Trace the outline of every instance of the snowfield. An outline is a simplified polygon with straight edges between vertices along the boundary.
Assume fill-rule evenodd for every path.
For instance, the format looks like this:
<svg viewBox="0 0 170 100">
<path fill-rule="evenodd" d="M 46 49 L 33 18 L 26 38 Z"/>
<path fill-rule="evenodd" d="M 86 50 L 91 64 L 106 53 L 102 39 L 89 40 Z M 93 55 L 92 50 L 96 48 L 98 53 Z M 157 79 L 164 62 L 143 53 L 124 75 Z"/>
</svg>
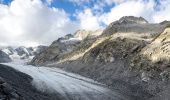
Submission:
<svg viewBox="0 0 170 100">
<path fill-rule="evenodd" d="M 29 75 L 33 78 L 32 85 L 36 87 L 39 90 L 44 92 L 53 93 L 57 93 L 61 95 L 66 99 L 64 100 L 128 100 L 128 98 L 116 92 L 114 92 L 110 90 L 103 85 L 90 79 L 83 77 L 82 76 L 66 72 L 60 69 L 55 68 L 43 67 L 37 67 L 29 65 L 25 65 L 23 62 L 21 66 L 17 63 L 4 63 L 4 64 L 24 73 L 28 74 Z"/>
</svg>

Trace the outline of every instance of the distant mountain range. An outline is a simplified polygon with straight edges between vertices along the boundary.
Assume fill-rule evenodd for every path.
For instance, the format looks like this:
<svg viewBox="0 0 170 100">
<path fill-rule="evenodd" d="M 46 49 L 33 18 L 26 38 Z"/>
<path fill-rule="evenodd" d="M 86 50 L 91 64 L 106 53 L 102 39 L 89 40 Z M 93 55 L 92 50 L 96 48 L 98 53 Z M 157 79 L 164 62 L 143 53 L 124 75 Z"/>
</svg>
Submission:
<svg viewBox="0 0 170 100">
<path fill-rule="evenodd" d="M 9 46 L 8 47 L 4 47 L 0 48 L 0 53 L 1 51 L 0 58 L 1 56 L 0 61 L 1 62 L 10 62 L 14 60 L 26 59 L 30 59 L 30 60 L 36 55 L 40 53 L 48 47 L 44 46 L 31 47 L 27 47 L 29 48 L 23 46 L 19 47 L 15 48 L 17 47 L 13 47 Z"/>
</svg>

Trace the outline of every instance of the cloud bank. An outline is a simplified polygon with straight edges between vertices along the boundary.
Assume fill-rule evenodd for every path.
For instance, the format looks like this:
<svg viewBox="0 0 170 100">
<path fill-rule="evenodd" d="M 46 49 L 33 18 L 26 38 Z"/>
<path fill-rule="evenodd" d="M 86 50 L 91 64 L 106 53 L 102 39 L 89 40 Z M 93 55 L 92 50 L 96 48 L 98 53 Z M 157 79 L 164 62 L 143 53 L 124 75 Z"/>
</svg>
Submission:
<svg viewBox="0 0 170 100">
<path fill-rule="evenodd" d="M 108 0 L 102 1 L 104 0 L 99 0 L 91 9 L 89 8 L 85 8 L 83 12 L 81 11 L 80 11 L 77 13 L 78 19 L 80 23 L 80 27 L 82 28 L 89 29 L 94 29 L 102 27 L 102 25 L 108 25 L 112 22 L 117 20 L 124 16 L 132 16 L 143 17 L 152 23 L 157 23 L 161 22 L 165 20 L 170 20 L 170 15 L 169 11 L 170 7 L 170 1 L 166 0 L 160 0 L 159 4 L 154 0 Z M 114 5 L 114 7 L 111 7 L 109 12 L 104 12 L 104 7 L 105 7 L 110 5 Z M 86 21 L 87 23 L 82 25 L 82 22 L 83 24 L 86 18 Z M 93 25 L 92 23 L 93 21 Z"/>
<path fill-rule="evenodd" d="M 75 23 L 70 20 L 67 13 L 66 14 L 64 10 L 55 8 L 53 7 L 49 7 L 41 1 L 39 0 L 13 0 L 10 5 L 6 5 L 0 4 L 0 44 L 3 45 L 9 44 L 12 45 L 28 45 L 45 44 L 49 44 L 54 40 L 66 34 L 74 32 L 74 31 L 79 27 L 75 25 Z"/>
</svg>

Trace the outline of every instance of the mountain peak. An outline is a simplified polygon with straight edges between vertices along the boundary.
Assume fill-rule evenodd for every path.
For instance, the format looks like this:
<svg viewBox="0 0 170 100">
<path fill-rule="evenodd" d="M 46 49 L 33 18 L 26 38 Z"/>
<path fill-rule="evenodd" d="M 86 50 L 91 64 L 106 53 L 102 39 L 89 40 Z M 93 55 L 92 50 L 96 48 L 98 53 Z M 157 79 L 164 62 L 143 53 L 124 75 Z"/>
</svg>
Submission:
<svg viewBox="0 0 170 100">
<path fill-rule="evenodd" d="M 121 18 L 117 21 L 113 22 L 113 24 L 144 24 L 148 23 L 148 21 L 142 17 L 126 16 L 125 16 Z"/>
<path fill-rule="evenodd" d="M 88 36 L 93 36 L 91 37 L 95 36 L 94 37 L 101 35 L 103 31 L 102 29 L 99 29 L 94 31 L 84 30 L 79 30 L 74 33 L 74 37 L 79 39 L 82 40 L 86 38 Z"/>
</svg>

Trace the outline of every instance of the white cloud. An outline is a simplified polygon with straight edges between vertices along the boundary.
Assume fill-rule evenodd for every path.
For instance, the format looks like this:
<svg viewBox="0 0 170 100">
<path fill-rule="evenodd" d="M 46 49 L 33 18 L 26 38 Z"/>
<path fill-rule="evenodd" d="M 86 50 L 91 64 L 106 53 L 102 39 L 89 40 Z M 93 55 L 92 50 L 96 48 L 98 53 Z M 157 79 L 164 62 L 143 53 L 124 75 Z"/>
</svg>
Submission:
<svg viewBox="0 0 170 100">
<path fill-rule="evenodd" d="M 46 0 L 47 4 L 50 5 L 51 5 L 51 3 L 55 0 Z"/>
<path fill-rule="evenodd" d="M 147 1 L 149 2 L 145 2 L 142 0 L 131 0 L 127 1 L 123 0 L 117 1 L 119 0 L 107 0 L 109 4 L 110 3 L 113 2 L 115 3 L 116 1 L 117 5 L 113 7 L 112 7 L 110 11 L 108 12 L 104 12 L 101 10 L 99 10 L 99 13 L 95 14 L 94 13 L 96 9 L 98 8 L 101 8 L 105 6 L 106 5 L 101 5 L 99 4 L 104 4 L 100 2 L 97 3 L 98 5 L 94 5 L 93 9 L 85 9 L 82 13 L 81 11 L 77 14 L 77 18 L 80 22 L 80 24 L 81 28 L 86 29 L 93 29 L 101 28 L 103 23 L 106 25 L 108 25 L 112 22 L 117 20 L 124 16 L 136 16 L 140 17 L 141 16 L 145 18 L 150 21 L 152 21 L 152 17 L 154 13 L 154 9 L 155 3 L 153 0 Z M 96 8 L 95 10 L 95 6 Z"/>
<path fill-rule="evenodd" d="M 77 25 L 70 20 L 67 14 L 63 10 L 55 8 L 50 8 L 43 4 L 41 0 L 15 0 L 8 6 L 0 4 L 0 44 L 20 45 L 24 45 L 24 44 L 28 45 L 35 44 L 49 44 L 53 41 L 57 39 L 57 38 L 66 34 L 74 32 L 77 28 Z"/>
<path fill-rule="evenodd" d="M 166 0 L 161 0 L 160 3 L 161 1 L 160 10 L 161 11 L 157 11 L 154 15 L 153 18 L 154 22 L 160 22 L 165 20 L 169 20 L 170 22 L 170 12 L 169 14 L 170 8 L 170 1 Z"/>
<path fill-rule="evenodd" d="M 93 14 L 91 10 L 92 9 L 85 9 L 84 12 L 82 12 L 78 13 L 77 17 L 79 21 L 80 24 L 80 28 L 83 29 L 91 30 L 95 30 L 99 28 L 100 28 L 100 26 L 98 18 L 95 16 Z"/>
<path fill-rule="evenodd" d="M 108 5 L 112 5 L 113 3 L 118 4 L 122 3 L 128 0 L 105 0 L 105 1 Z M 135 0 L 130 0 L 133 1 Z"/>
<path fill-rule="evenodd" d="M 135 1 L 137 0 L 131 0 L 133 1 L 125 2 L 124 2 L 112 8 L 111 11 L 102 15 L 101 16 L 101 20 L 103 20 L 106 25 L 107 25 L 112 22 L 119 19 L 120 18 L 124 16 L 139 16 L 137 17 L 141 16 L 147 19 L 151 20 L 150 18 L 154 11 L 154 8 L 153 10 L 155 2 L 152 0 L 148 1 L 150 2 L 145 2 L 141 0 Z"/>
</svg>

